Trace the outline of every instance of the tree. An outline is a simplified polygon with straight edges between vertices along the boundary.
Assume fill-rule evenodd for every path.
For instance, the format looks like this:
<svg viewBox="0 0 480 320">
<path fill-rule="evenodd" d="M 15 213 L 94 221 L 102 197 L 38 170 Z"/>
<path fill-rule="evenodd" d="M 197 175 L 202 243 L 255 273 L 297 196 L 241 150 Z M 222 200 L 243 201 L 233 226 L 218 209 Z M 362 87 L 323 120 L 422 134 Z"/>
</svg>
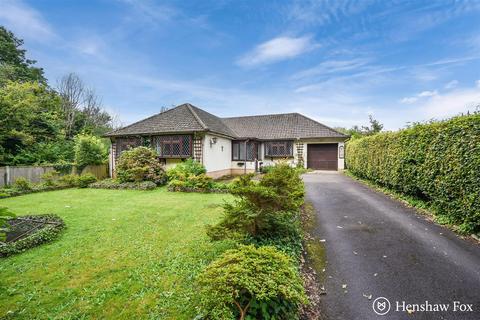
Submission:
<svg viewBox="0 0 480 320">
<path fill-rule="evenodd" d="M 363 126 L 362 127 L 363 132 L 365 132 L 365 135 L 372 135 L 380 132 L 383 128 L 383 124 L 381 124 L 378 120 L 374 119 L 372 115 L 369 115 L 369 121 L 370 125 L 369 127 Z"/>
<path fill-rule="evenodd" d="M 33 149 L 40 144 L 47 144 L 57 141 L 61 138 L 62 130 L 61 121 L 58 120 L 61 113 L 61 103 L 60 99 L 56 93 L 43 84 L 30 82 L 20 83 L 8 82 L 5 87 L 0 87 L 0 164 L 14 164 L 22 162 L 15 158 Z"/>
<path fill-rule="evenodd" d="M 106 148 L 102 142 L 101 139 L 95 136 L 83 134 L 75 136 L 75 162 L 80 169 L 82 169 L 88 165 L 95 165 L 104 163 L 107 159 L 107 152 Z"/>
<path fill-rule="evenodd" d="M 57 89 L 62 99 L 62 108 L 64 116 L 65 137 L 70 138 L 79 133 L 84 132 L 100 135 L 112 129 L 111 123 L 112 117 L 102 107 L 101 100 L 93 89 L 87 87 L 79 76 L 74 73 L 69 73 L 61 78 L 57 85 Z"/>
<path fill-rule="evenodd" d="M 335 130 L 351 136 L 352 139 L 375 134 L 381 132 L 384 126 L 378 120 L 374 119 L 372 115 L 369 115 L 369 120 L 370 126 L 363 126 L 359 127 L 358 125 L 353 126 L 349 129 L 348 129 L 341 127 L 336 127 Z"/>
<path fill-rule="evenodd" d="M 11 32 L 2 26 L 0 26 L 0 86 L 5 86 L 8 81 L 17 81 L 22 82 L 33 81 L 37 81 L 43 84 L 47 82 L 43 74 L 43 68 L 34 67 L 35 62 L 37 61 L 28 59 L 25 57 L 26 50 L 20 48 L 23 44 L 23 40 L 19 39 Z"/>
<path fill-rule="evenodd" d="M 84 87 L 83 81 L 74 73 L 70 73 L 62 77 L 57 86 L 57 89 L 62 99 L 62 107 L 64 118 L 65 137 L 72 137 L 74 133 L 73 130 L 75 123 L 75 119 L 76 115 L 80 110 L 81 105 L 83 101 Z"/>
</svg>

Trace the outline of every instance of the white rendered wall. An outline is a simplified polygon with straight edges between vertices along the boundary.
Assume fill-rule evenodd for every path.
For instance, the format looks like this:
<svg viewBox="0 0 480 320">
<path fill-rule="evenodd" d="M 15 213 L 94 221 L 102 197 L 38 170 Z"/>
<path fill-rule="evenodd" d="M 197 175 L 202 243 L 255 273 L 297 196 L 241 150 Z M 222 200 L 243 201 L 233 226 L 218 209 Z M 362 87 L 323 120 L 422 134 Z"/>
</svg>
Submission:
<svg viewBox="0 0 480 320">
<path fill-rule="evenodd" d="M 204 138 L 203 145 L 203 164 L 205 165 L 207 172 L 210 172 L 222 170 L 227 170 L 232 167 L 231 158 L 232 157 L 231 140 L 221 137 L 209 134 L 206 134 Z M 214 138 L 216 138 L 216 143 L 212 143 Z"/>
</svg>

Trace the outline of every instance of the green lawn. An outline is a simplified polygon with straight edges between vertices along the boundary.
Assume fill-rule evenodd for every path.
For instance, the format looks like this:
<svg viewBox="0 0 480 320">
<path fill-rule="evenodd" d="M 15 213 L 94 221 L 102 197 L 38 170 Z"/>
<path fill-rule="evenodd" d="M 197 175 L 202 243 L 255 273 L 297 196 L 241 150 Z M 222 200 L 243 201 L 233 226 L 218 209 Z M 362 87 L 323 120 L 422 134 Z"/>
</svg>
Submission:
<svg viewBox="0 0 480 320">
<path fill-rule="evenodd" d="M 222 213 L 221 205 L 228 195 L 171 193 L 162 188 L 152 191 L 73 189 L 33 194 L 0 200 L 0 206 L 6 206 L 19 215 L 37 213 L 53 213 L 63 217 L 68 228 L 56 241 L 5 259 L 0 259 L 0 320 L 4 317 L 15 319 L 102 319 L 106 318 L 125 319 L 191 319 L 195 317 L 195 278 L 199 271 L 221 252 L 232 245 L 224 242 L 212 243 L 206 238 L 204 225 L 218 220 Z"/>
</svg>

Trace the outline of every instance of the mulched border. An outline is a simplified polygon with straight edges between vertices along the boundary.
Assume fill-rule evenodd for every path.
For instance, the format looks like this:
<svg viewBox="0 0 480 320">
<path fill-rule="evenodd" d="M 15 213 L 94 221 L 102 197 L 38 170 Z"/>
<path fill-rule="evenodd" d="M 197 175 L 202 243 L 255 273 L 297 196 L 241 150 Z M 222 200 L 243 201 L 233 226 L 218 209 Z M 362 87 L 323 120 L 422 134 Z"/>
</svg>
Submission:
<svg viewBox="0 0 480 320">
<path fill-rule="evenodd" d="M 32 215 L 22 216 L 12 219 L 30 220 L 46 224 L 43 228 L 39 229 L 27 236 L 16 241 L 5 243 L 0 243 L 0 257 L 5 257 L 26 251 L 27 249 L 35 247 L 45 243 L 51 242 L 57 238 L 65 227 L 65 223 L 59 216 L 52 214 L 47 214 L 43 215 Z"/>
</svg>

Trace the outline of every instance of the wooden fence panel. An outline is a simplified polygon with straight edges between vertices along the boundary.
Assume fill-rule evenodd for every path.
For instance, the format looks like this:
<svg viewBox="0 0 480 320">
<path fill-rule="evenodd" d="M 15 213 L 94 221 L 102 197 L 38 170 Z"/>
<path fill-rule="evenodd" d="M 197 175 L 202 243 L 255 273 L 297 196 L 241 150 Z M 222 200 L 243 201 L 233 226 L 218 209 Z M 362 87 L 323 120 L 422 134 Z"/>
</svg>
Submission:
<svg viewBox="0 0 480 320">
<path fill-rule="evenodd" d="M 12 184 L 20 177 L 27 179 L 31 183 L 40 183 L 42 175 L 55 170 L 53 166 L 8 166 L 4 167 L 0 167 L 0 187 L 8 186 Z M 102 165 L 94 165 L 88 166 L 83 169 L 81 173 L 91 173 L 96 176 L 99 180 L 107 178 L 109 175 L 108 167 L 107 163 Z M 72 169 L 72 174 L 78 174 L 76 167 Z"/>
</svg>

